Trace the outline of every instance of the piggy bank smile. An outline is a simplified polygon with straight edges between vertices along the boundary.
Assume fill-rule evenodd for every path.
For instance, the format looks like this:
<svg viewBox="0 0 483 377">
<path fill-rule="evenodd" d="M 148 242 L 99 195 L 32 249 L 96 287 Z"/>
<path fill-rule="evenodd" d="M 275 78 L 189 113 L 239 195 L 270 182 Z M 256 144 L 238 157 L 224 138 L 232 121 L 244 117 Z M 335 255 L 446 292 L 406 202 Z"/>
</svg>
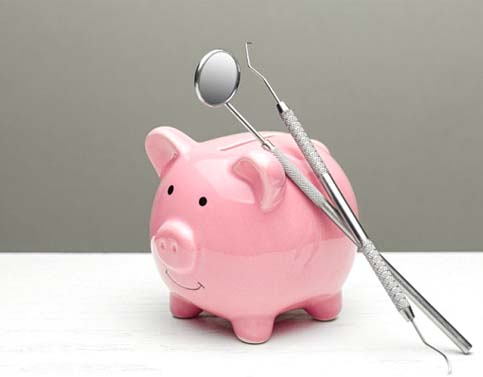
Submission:
<svg viewBox="0 0 483 377">
<path fill-rule="evenodd" d="M 165 271 L 166 276 L 175 284 L 180 287 L 187 290 L 194 291 L 201 289 L 205 289 L 204 285 L 202 284 L 198 281 L 196 287 L 188 287 L 184 285 L 183 285 L 174 279 L 169 272 L 168 268 L 166 268 Z"/>
</svg>

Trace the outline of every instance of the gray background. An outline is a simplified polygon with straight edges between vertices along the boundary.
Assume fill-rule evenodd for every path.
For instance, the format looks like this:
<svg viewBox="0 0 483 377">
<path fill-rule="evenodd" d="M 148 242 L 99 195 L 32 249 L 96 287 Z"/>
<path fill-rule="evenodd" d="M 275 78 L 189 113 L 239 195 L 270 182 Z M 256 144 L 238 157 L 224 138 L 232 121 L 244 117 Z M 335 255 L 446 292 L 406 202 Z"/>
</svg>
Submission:
<svg viewBox="0 0 483 377">
<path fill-rule="evenodd" d="M 0 2 L 0 251 L 133 251 L 149 249 L 147 233 L 150 205 L 158 181 L 144 153 L 144 136 L 154 125 L 175 125 L 199 141 L 242 130 L 227 111 L 204 108 L 195 98 L 191 80 L 198 60 L 208 50 L 219 47 L 232 51 L 243 63 L 242 85 L 234 103 L 260 129 L 283 129 L 264 86 L 245 70 L 242 45 L 246 39 L 256 41 L 252 57 L 298 114 L 311 135 L 325 142 L 349 175 L 359 199 L 362 220 L 384 250 L 483 250 L 482 210 L 483 32 L 483 6 L 481 1 L 251 1 L 239 2 L 219 1 L 4 1 Z"/>
</svg>

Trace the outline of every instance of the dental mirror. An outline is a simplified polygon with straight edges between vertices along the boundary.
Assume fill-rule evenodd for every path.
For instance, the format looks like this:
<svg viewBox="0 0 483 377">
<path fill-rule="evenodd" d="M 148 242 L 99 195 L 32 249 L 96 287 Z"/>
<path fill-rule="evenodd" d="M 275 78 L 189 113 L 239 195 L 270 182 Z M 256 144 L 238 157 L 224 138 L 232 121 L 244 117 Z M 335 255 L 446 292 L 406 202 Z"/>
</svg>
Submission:
<svg viewBox="0 0 483 377">
<path fill-rule="evenodd" d="M 218 107 L 229 102 L 236 93 L 240 79 L 240 68 L 238 63 L 233 56 L 223 50 L 218 49 L 210 52 L 204 56 L 197 67 L 195 74 L 195 90 L 199 100 L 208 106 L 213 107 Z"/>
<path fill-rule="evenodd" d="M 236 59 L 229 53 L 221 49 L 217 49 L 209 52 L 202 58 L 195 71 L 194 83 L 196 95 L 201 102 L 207 106 L 215 108 L 224 105 L 237 119 L 244 127 L 260 140 L 261 144 L 269 149 L 274 146 L 260 134 L 238 111 L 230 102 L 237 91 L 240 79 L 240 68 Z"/>
</svg>

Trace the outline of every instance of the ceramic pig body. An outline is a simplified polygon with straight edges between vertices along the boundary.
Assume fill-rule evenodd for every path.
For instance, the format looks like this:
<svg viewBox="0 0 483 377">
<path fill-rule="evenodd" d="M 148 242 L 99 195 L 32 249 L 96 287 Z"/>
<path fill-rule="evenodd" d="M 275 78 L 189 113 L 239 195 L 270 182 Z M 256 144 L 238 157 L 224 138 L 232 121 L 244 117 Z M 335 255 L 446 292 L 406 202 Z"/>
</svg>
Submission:
<svg viewBox="0 0 483 377">
<path fill-rule="evenodd" d="M 335 318 L 341 309 L 341 288 L 351 268 L 356 249 L 319 209 L 314 206 L 285 175 L 282 167 L 272 154 L 264 150 L 250 134 L 237 134 L 198 143 L 180 131 L 169 127 L 160 127 L 151 131 L 146 140 L 146 151 L 161 181 L 153 203 L 150 225 L 151 247 L 154 258 L 162 278 L 171 291 L 170 308 L 173 315 L 179 318 L 193 318 L 203 310 L 230 320 L 238 338 L 249 343 L 262 343 L 270 338 L 275 317 L 282 312 L 302 307 L 317 320 L 329 320 Z M 288 133 L 264 132 L 265 136 L 286 153 L 305 175 L 321 190 L 320 185 Z M 348 179 L 323 145 L 316 141 L 317 147 L 351 206 L 355 209 L 356 201 Z"/>
</svg>

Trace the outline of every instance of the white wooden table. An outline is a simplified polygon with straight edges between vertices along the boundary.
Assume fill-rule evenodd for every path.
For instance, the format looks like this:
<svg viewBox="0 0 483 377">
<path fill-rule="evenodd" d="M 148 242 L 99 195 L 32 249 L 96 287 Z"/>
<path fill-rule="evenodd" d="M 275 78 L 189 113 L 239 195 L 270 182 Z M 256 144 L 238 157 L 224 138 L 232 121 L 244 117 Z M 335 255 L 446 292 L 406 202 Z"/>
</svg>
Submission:
<svg viewBox="0 0 483 377">
<path fill-rule="evenodd" d="M 445 364 L 442 358 L 422 345 L 410 325 L 404 322 L 392 306 L 363 257 L 359 255 L 346 285 L 343 311 L 336 321 L 323 323 L 312 320 L 302 311 L 295 311 L 281 316 L 276 323 L 272 339 L 263 345 L 247 345 L 236 340 L 227 321 L 205 314 L 195 320 L 178 320 L 171 317 L 168 308 L 168 293 L 158 276 L 150 254 L 80 254 L 0 253 L 0 376 L 124 376 L 270 376 L 293 375 L 328 376 L 445 376 Z M 421 328 L 429 340 L 447 352 L 453 363 L 453 376 L 483 376 L 483 363 L 480 348 L 483 343 L 483 253 L 385 253 L 388 260 L 448 318 L 474 345 L 472 354 L 464 356 L 419 312 L 415 312 Z"/>
</svg>

